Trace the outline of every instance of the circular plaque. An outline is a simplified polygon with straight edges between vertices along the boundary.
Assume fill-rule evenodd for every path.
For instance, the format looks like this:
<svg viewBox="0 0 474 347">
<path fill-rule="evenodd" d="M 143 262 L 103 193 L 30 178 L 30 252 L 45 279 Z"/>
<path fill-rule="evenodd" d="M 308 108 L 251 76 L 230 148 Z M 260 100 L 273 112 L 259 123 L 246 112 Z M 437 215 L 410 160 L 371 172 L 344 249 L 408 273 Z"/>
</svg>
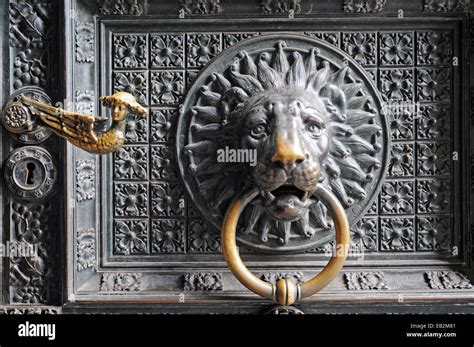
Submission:
<svg viewBox="0 0 474 347">
<path fill-rule="evenodd" d="M 261 187 L 261 195 L 246 208 L 242 216 L 237 235 L 239 243 L 256 250 L 275 253 L 299 252 L 320 247 L 335 238 L 331 217 L 323 204 L 300 188 L 309 186 L 314 177 L 335 195 L 344 207 L 350 224 L 356 223 L 373 204 L 385 174 L 390 143 L 386 121 L 382 109 L 382 99 L 371 78 L 354 60 L 341 50 L 322 41 L 301 35 L 282 33 L 265 35 L 243 41 L 222 52 L 204 67 L 187 93 L 179 120 L 177 138 L 177 154 L 181 175 L 192 200 L 205 218 L 219 230 L 230 202 L 244 191 L 254 186 Z M 292 171 L 274 165 L 283 163 L 275 152 L 282 136 L 290 148 L 300 148 L 305 156 L 295 161 Z M 279 179 L 282 183 L 278 190 L 273 183 Z"/>
<path fill-rule="evenodd" d="M 25 87 L 18 90 L 11 96 L 10 101 L 4 106 L 2 117 L 2 122 L 4 126 L 9 132 L 12 137 L 20 143 L 33 145 L 41 143 L 47 139 L 52 133 L 52 131 L 33 116 L 28 107 L 22 104 L 19 99 L 19 96 L 22 95 L 46 104 L 51 104 L 51 100 L 47 94 L 40 88 L 36 87 Z"/>
<path fill-rule="evenodd" d="M 32 146 L 25 146 L 13 150 L 5 163 L 4 175 L 7 188 L 16 196 L 24 200 L 31 200 L 42 199 L 48 196 L 53 190 L 57 175 L 57 171 L 51 156 L 48 151 L 40 147 Z"/>
</svg>

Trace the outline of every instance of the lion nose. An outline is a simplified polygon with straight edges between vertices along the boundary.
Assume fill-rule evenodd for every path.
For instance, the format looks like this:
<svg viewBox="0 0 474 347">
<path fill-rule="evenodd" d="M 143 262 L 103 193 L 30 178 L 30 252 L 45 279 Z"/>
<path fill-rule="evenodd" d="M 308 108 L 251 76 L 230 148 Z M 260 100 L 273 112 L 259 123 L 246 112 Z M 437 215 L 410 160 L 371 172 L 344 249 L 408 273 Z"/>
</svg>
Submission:
<svg viewBox="0 0 474 347">
<path fill-rule="evenodd" d="M 291 143 L 285 140 L 286 139 L 277 138 L 275 144 L 275 151 L 271 159 L 274 164 L 283 168 L 290 168 L 292 169 L 305 160 L 305 156 L 300 146 L 295 143 Z"/>
</svg>

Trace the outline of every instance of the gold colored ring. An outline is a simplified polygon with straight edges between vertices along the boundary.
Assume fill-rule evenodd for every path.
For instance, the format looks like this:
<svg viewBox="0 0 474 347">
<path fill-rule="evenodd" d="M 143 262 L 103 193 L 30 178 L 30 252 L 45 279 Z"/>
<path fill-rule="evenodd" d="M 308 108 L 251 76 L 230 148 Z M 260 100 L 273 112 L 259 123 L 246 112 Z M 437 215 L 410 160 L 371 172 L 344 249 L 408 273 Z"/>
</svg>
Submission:
<svg viewBox="0 0 474 347">
<path fill-rule="evenodd" d="M 350 240 L 349 224 L 344 209 L 336 197 L 328 190 L 319 184 L 314 194 L 324 203 L 329 210 L 335 222 L 336 238 L 336 247 L 330 260 L 320 273 L 304 283 L 297 283 L 293 280 L 288 278 L 278 280 L 276 284 L 271 284 L 260 279 L 251 272 L 243 262 L 240 256 L 236 242 L 236 231 L 238 220 L 242 212 L 248 203 L 254 199 L 259 193 L 257 188 L 252 189 L 242 195 L 232 202 L 228 210 L 223 224 L 221 238 L 221 245 L 225 259 L 230 269 L 236 278 L 246 287 L 258 295 L 277 302 L 281 305 L 290 305 L 299 300 L 310 296 L 321 290 L 326 286 L 334 279 L 341 269 L 347 257 Z"/>
</svg>

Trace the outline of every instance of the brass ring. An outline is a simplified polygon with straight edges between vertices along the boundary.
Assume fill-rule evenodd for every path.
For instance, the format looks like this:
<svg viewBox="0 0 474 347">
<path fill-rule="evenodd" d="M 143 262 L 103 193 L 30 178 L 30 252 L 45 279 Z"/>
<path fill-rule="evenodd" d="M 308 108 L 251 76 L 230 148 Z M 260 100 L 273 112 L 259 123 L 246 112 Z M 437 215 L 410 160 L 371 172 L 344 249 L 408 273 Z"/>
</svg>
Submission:
<svg viewBox="0 0 474 347">
<path fill-rule="evenodd" d="M 264 281 L 255 276 L 245 265 L 240 257 L 236 241 L 236 230 L 239 217 L 241 213 L 249 202 L 253 200 L 259 193 L 257 188 L 252 189 L 242 195 L 232 202 L 225 217 L 222 229 L 221 240 L 221 245 L 225 259 L 230 269 L 237 279 L 247 288 L 257 294 L 263 297 L 277 302 L 281 305 L 290 305 L 302 298 L 309 297 L 324 288 L 338 273 L 341 269 L 347 257 L 350 240 L 349 224 L 343 207 L 334 195 L 328 190 L 319 184 L 314 194 L 327 206 L 335 221 L 336 237 L 336 248 L 330 260 L 320 273 L 304 283 L 296 283 L 291 279 L 279 279 L 275 285 Z"/>
</svg>

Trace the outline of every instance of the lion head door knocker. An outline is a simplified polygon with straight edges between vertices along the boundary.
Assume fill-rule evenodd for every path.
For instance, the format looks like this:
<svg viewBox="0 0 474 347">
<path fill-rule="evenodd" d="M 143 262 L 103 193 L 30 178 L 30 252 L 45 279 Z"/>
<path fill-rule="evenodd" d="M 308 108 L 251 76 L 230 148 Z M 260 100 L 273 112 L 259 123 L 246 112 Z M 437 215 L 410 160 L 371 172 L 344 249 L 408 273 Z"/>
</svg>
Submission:
<svg viewBox="0 0 474 347">
<path fill-rule="evenodd" d="M 31 97 L 27 92 L 17 96 L 5 106 L 2 119 L 5 128 L 13 134 L 18 134 L 26 136 L 41 129 L 47 129 L 48 133 L 52 132 L 64 138 L 72 144 L 88 152 L 96 154 L 107 154 L 118 150 L 123 146 L 125 139 L 126 116 L 130 113 L 145 116 L 149 113 L 141 106 L 131 94 L 124 92 L 118 92 L 110 96 L 106 96 L 99 98 L 103 105 L 111 109 L 111 126 L 105 131 L 96 131 L 93 126 L 97 119 L 92 115 L 78 113 L 51 106 L 49 102 L 45 102 L 37 97 Z"/>
<path fill-rule="evenodd" d="M 286 305 L 313 294 L 325 287 L 338 273 L 346 258 L 350 240 L 349 223 L 355 223 L 373 203 L 385 173 L 389 140 L 380 97 L 369 75 L 342 51 L 321 41 L 303 36 L 283 33 L 262 36 L 240 42 L 219 55 L 202 70 L 187 94 L 178 128 L 177 149 L 181 173 L 190 195 L 204 216 L 217 227 L 222 227 L 222 247 L 225 258 L 232 272 L 247 288 L 262 296 Z M 240 258 L 236 242 L 256 250 L 275 253 L 301 252 L 319 247 L 334 239 L 334 228 L 336 244 L 335 252 L 327 265 L 318 275 L 306 282 L 297 284 L 290 279 L 279 280 L 275 285 L 262 281 L 249 271 Z M 227 156 L 220 155 L 224 149 Z"/>
</svg>

